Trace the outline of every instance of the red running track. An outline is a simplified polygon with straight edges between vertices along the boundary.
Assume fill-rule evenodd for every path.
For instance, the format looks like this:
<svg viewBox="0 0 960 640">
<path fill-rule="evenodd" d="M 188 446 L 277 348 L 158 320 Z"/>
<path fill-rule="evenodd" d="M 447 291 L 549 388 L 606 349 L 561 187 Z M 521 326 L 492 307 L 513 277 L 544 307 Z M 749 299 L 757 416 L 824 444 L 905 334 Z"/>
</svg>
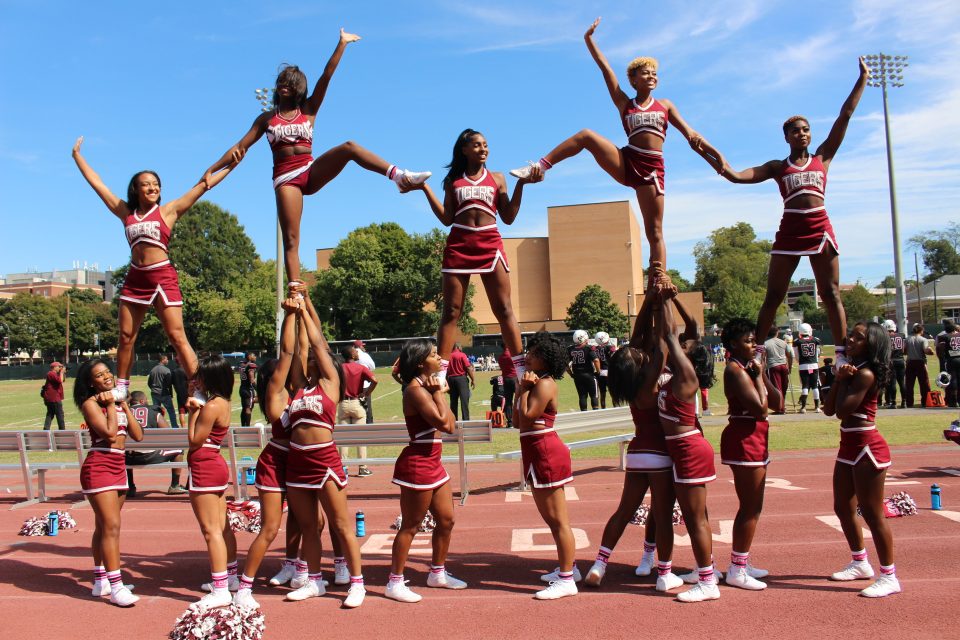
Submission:
<svg viewBox="0 0 960 640">
<path fill-rule="evenodd" d="M 918 516 L 890 520 L 895 538 L 898 574 L 905 593 L 875 601 L 856 596 L 870 582 L 834 583 L 824 578 L 850 561 L 841 533 L 822 520 L 831 518 L 832 451 L 788 452 L 776 456 L 769 470 L 770 481 L 751 561 L 771 571 L 768 590 L 753 593 L 723 586 L 720 601 L 685 605 L 655 591 L 652 578 L 637 578 L 632 571 L 642 552 L 642 531 L 630 526 L 614 553 L 601 589 L 582 587 L 579 596 L 551 602 L 533 601 L 532 594 L 542 586 L 539 575 L 554 568 L 557 558 L 530 497 L 510 490 L 520 472 L 517 463 L 471 465 L 471 484 L 476 488 L 465 507 L 459 507 L 448 568 L 471 585 L 466 591 L 433 590 L 424 586 L 429 555 L 413 552 L 406 574 L 412 588 L 425 596 L 419 604 L 401 604 L 381 597 L 389 568 L 390 525 L 399 512 L 397 488 L 389 483 L 389 467 L 376 467 L 372 478 L 350 478 L 351 508 L 365 511 L 368 536 L 362 541 L 368 598 L 359 610 L 340 610 L 344 587 L 333 587 L 326 597 L 295 604 L 282 600 L 286 589 L 266 585 L 283 554 L 277 541 L 253 591 L 266 614 L 267 638 L 288 638 L 335 634 L 339 637 L 496 638 L 584 637 L 591 638 L 685 637 L 740 638 L 878 637 L 960 638 L 947 595 L 960 589 L 960 451 L 947 444 L 896 448 L 886 495 L 905 489 L 921 506 Z M 178 615 L 201 594 L 197 589 L 209 576 L 203 541 L 186 499 L 163 496 L 167 472 L 137 472 L 138 488 L 147 495 L 128 502 L 123 513 L 122 551 L 125 581 L 134 583 L 141 601 L 125 611 L 89 596 L 91 510 L 82 504 L 70 510 L 81 530 L 63 532 L 57 537 L 17 537 L 23 519 L 82 500 L 74 473 L 50 474 L 49 494 L 66 496 L 48 505 L 0 511 L 0 608 L 5 638 L 69 637 L 98 639 L 119 631 L 127 638 L 164 638 Z M 618 502 L 623 476 L 604 460 L 576 462 L 570 502 L 571 523 L 579 535 L 578 564 L 584 573 L 593 561 L 603 526 Z M 718 464 L 719 479 L 708 487 L 717 566 L 725 570 L 730 552 L 729 528 L 737 507 L 730 471 Z M 23 497 L 15 474 L 0 474 L 0 497 L 8 505 Z M 674 563 L 678 570 L 693 567 L 692 553 L 680 526 Z M 935 481 L 943 487 L 944 512 L 929 511 L 929 485 Z M 241 560 L 253 534 L 239 534 Z M 416 541 L 429 547 L 429 537 L 423 533 Z M 874 548 L 868 539 L 867 547 L 876 568 Z"/>
</svg>

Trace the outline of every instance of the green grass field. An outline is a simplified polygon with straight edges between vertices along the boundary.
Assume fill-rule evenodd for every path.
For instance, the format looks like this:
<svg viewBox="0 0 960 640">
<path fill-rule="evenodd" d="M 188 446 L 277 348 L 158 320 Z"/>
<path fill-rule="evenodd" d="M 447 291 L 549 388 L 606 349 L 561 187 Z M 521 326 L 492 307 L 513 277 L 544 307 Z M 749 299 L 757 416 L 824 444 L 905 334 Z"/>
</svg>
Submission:
<svg viewBox="0 0 960 640">
<path fill-rule="evenodd" d="M 838 422 L 818 414 L 790 415 L 793 411 L 788 394 L 788 415 L 783 417 L 774 416 L 771 421 L 770 446 L 772 451 L 836 447 L 838 440 Z M 881 431 L 891 445 L 908 445 L 942 441 L 942 431 L 956 415 L 956 410 L 932 410 L 908 413 L 893 410 L 880 412 L 878 420 Z M 0 430 L 42 429 L 45 407 L 38 393 L 43 381 L 0 381 Z M 386 367 L 376 371 L 379 383 L 374 395 L 374 416 L 379 423 L 402 420 L 400 386 L 393 381 Z M 727 408 L 723 392 L 722 369 L 718 364 L 716 385 L 710 390 L 710 408 L 714 415 L 703 419 L 705 434 L 714 446 L 718 447 Z M 469 454 L 489 454 L 519 449 L 516 430 L 496 430 L 493 443 L 470 445 Z M 471 418 L 483 418 L 488 407 L 492 372 L 476 372 L 476 387 L 471 398 Z M 573 381 L 566 377 L 560 381 L 560 412 L 575 411 L 579 408 Z M 619 450 L 616 444 L 572 451 L 574 458 L 609 458 L 617 456 Z M 68 428 L 77 429 L 80 422 L 80 415 L 69 399 L 73 386 L 73 379 L 67 379 L 64 408 Z M 399 454 L 400 447 L 370 448 L 371 457 L 390 457 Z M 146 378 L 141 376 L 131 380 L 131 390 L 146 390 Z M 37 459 L 69 459 L 73 454 L 37 454 Z M 17 454 L 0 454 L 0 462 L 16 462 Z M 623 432 L 612 430 L 593 434 L 588 437 L 597 437 Z M 234 403 L 235 424 L 239 424 L 239 405 Z M 264 420 L 258 409 L 254 410 L 254 422 Z M 791 382 L 796 387 L 799 381 L 795 370 Z M 255 451 L 243 451 L 244 455 L 257 455 Z M 936 364 L 934 360 L 931 367 L 931 380 Z"/>
</svg>

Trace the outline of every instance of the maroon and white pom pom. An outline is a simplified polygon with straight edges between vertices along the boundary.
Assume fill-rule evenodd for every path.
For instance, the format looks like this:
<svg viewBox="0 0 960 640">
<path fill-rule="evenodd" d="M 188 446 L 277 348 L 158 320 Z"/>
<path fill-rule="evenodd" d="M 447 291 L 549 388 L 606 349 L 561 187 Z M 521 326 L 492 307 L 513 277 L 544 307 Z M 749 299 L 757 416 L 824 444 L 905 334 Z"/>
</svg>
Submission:
<svg viewBox="0 0 960 640">
<path fill-rule="evenodd" d="M 428 511 L 418 527 L 418 531 L 428 533 L 432 532 L 436 526 L 436 522 L 433 515 Z M 402 524 L 402 515 L 398 515 L 394 522 L 389 527 L 394 530 L 399 530 Z"/>
<path fill-rule="evenodd" d="M 176 621 L 174 627 L 168 637 L 172 640 L 262 640 L 265 629 L 265 619 L 261 610 L 231 605 L 226 607 L 211 609 L 203 609 L 193 604 Z"/>
</svg>

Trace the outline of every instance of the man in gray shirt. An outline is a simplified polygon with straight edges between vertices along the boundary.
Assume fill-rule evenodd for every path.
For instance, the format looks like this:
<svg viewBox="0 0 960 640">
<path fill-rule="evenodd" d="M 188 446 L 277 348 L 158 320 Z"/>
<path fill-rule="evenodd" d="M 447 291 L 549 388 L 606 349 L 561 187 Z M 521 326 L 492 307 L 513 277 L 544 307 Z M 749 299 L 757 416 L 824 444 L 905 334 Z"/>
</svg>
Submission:
<svg viewBox="0 0 960 640">
<path fill-rule="evenodd" d="M 150 372 L 148 376 L 148 387 L 151 393 L 152 404 L 156 406 L 162 406 L 166 411 L 169 420 L 174 428 L 179 428 L 176 409 L 173 404 L 172 393 L 172 386 L 173 378 L 171 370 L 167 366 L 169 358 L 165 355 L 161 355 L 158 363 Z"/>
<path fill-rule="evenodd" d="M 907 359 L 905 375 L 905 390 L 903 394 L 908 408 L 912 408 L 914 404 L 914 382 L 919 379 L 920 393 L 920 407 L 925 406 L 926 398 L 930 390 L 929 379 L 926 362 L 926 355 L 935 355 L 923 335 L 923 326 L 916 323 L 913 327 L 911 336 L 906 339 L 906 353 Z"/>
<path fill-rule="evenodd" d="M 787 343 L 778 337 L 779 333 L 778 328 L 774 326 L 769 331 L 764 346 L 766 354 L 766 364 L 767 372 L 772 384 L 780 391 L 781 399 L 779 406 L 769 408 L 773 413 L 780 414 L 785 413 L 785 398 L 789 383 L 789 375 L 792 370 L 793 358 L 792 350 L 787 348 Z"/>
</svg>

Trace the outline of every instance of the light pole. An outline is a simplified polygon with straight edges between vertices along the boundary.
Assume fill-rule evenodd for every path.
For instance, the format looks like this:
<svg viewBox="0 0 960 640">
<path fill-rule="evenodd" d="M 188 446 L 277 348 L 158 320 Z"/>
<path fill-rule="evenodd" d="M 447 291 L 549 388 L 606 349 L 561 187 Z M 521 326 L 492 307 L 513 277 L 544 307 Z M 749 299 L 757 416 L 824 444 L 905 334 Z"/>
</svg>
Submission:
<svg viewBox="0 0 960 640">
<path fill-rule="evenodd" d="M 276 230 L 277 245 L 276 272 L 275 345 L 276 357 L 280 357 L 280 344 L 282 320 L 283 280 L 283 257 L 282 234 L 278 215 Z M 262 113 L 272 111 L 272 96 L 273 90 L 268 88 L 256 88 L 255 97 L 260 104 Z"/>
<path fill-rule="evenodd" d="M 882 88 L 882 92 L 888 171 L 895 267 L 895 276 L 897 288 L 896 314 L 898 327 L 902 333 L 907 334 L 906 320 L 907 316 L 906 299 L 901 263 L 901 253 L 894 170 L 888 110 L 887 87 L 903 87 L 903 69 L 908 66 L 908 56 L 891 56 L 882 53 L 865 56 L 865 61 L 871 72 L 871 76 L 868 82 L 869 86 Z"/>
<path fill-rule="evenodd" d="M 70 294 L 66 294 L 66 319 L 65 342 L 65 356 L 64 361 L 65 367 L 69 365 L 70 335 L 70 317 L 72 314 L 70 310 Z"/>
<path fill-rule="evenodd" d="M 938 308 L 937 287 L 937 283 L 941 281 L 939 278 L 933 280 L 934 309 L 933 313 L 935 321 L 940 322 L 941 320 L 941 315 Z"/>
</svg>

